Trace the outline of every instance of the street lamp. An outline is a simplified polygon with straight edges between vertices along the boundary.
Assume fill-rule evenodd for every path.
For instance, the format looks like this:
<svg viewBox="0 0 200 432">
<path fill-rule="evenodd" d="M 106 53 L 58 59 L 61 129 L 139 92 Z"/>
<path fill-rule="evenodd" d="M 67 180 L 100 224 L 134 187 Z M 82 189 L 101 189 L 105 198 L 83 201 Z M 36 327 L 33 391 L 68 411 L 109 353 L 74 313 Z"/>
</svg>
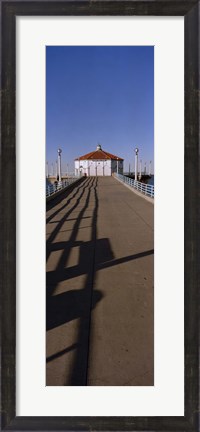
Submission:
<svg viewBox="0 0 200 432">
<path fill-rule="evenodd" d="M 119 162 L 117 157 L 117 175 L 118 173 L 118 162 Z"/>
<path fill-rule="evenodd" d="M 138 166 L 138 157 L 139 149 L 137 148 L 135 148 L 135 179 L 137 182 L 137 178 Z"/>
<path fill-rule="evenodd" d="M 150 161 L 149 164 L 149 176 L 151 176 L 151 165 L 152 161 Z"/>
<path fill-rule="evenodd" d="M 57 151 L 58 153 L 58 180 L 61 181 L 61 157 L 62 149 L 59 148 Z"/>
<path fill-rule="evenodd" d="M 139 177 L 141 181 L 142 173 L 142 161 L 140 158 L 140 172 Z"/>
</svg>

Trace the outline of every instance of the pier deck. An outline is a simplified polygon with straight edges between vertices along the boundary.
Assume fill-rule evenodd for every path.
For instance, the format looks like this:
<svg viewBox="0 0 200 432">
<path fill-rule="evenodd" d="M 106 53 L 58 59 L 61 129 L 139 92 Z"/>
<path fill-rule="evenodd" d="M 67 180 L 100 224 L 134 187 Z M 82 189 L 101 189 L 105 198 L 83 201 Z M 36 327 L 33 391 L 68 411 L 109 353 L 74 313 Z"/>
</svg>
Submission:
<svg viewBox="0 0 200 432">
<path fill-rule="evenodd" d="M 46 339 L 47 353 L 47 385 L 78 385 L 99 386 L 154 385 L 154 323 L 153 254 L 154 242 L 153 221 L 154 205 L 128 189 L 112 177 L 87 178 L 72 190 L 47 205 L 47 335 Z"/>
</svg>

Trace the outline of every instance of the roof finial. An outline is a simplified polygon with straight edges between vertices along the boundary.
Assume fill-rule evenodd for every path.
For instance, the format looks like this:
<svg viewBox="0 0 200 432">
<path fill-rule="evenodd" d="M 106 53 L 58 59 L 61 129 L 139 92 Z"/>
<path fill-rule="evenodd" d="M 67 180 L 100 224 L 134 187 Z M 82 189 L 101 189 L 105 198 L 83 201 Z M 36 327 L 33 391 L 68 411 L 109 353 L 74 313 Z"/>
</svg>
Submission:
<svg viewBox="0 0 200 432">
<path fill-rule="evenodd" d="M 101 150 L 101 146 L 98 142 L 97 149 L 97 150 Z"/>
</svg>

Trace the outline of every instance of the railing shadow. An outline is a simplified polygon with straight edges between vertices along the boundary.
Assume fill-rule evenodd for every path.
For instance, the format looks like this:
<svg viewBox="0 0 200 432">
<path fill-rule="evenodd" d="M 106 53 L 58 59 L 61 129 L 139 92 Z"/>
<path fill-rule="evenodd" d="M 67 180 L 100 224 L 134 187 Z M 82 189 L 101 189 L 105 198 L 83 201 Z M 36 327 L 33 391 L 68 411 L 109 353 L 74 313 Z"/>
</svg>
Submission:
<svg viewBox="0 0 200 432">
<path fill-rule="evenodd" d="M 90 196 L 90 192 L 94 179 L 89 179 L 85 185 L 80 188 L 78 188 L 78 192 L 80 192 L 73 206 L 67 211 L 66 212 L 57 224 L 55 228 L 50 235 L 46 243 L 46 259 L 48 259 L 51 253 L 52 246 L 53 242 L 58 234 L 69 215 L 70 215 L 81 202 L 81 200 L 86 192 L 87 191 L 89 190 L 89 195 L 87 193 L 87 202 L 85 206 L 85 208 L 81 213 L 80 217 L 77 220 L 76 225 L 77 229 L 80 223 L 81 216 L 83 216 L 83 214 L 88 204 L 89 197 Z M 62 210 L 67 207 L 67 206 L 77 193 L 77 190 L 72 197 L 70 199 L 59 211 L 54 213 L 54 216 L 58 214 Z M 72 233 L 72 237 L 74 237 L 74 230 Z"/>
<path fill-rule="evenodd" d="M 64 324 L 77 319 L 79 320 L 78 333 L 73 344 L 51 355 L 47 358 L 48 363 L 72 351 L 73 351 L 73 364 L 71 370 L 70 376 L 62 385 L 80 386 L 87 385 L 88 355 L 90 340 L 91 312 L 103 298 L 102 292 L 94 289 L 95 281 L 96 271 L 146 256 L 153 254 L 153 250 L 150 250 L 116 259 L 112 251 L 109 239 L 97 239 L 97 226 L 99 202 L 98 195 L 98 178 L 89 178 L 74 192 L 73 197 L 77 199 L 70 209 L 67 205 L 71 202 L 72 196 L 60 209 L 56 210 L 49 222 L 62 210 L 66 209 L 60 220 L 54 221 L 56 225 L 49 237 L 47 241 L 47 257 L 48 259 L 52 252 L 62 250 L 62 253 L 54 270 L 47 272 L 46 285 L 47 285 L 46 302 L 46 327 L 47 331 L 57 328 Z M 83 204 L 75 218 L 72 216 L 74 223 L 69 239 L 66 241 L 55 242 L 57 234 L 61 232 L 63 225 L 72 212 L 76 209 L 79 204 Z M 86 275 L 83 280 L 81 289 L 72 289 L 55 295 L 56 288 L 60 282 L 75 278 L 82 275 Z M 77 240 L 81 221 L 85 218 L 89 218 L 91 228 L 89 241 L 81 241 Z M 74 247 L 79 247 L 79 260 L 77 265 L 72 267 L 68 266 L 70 252 Z M 86 216 L 85 213 L 89 208 L 92 212 L 91 216 Z M 95 255 L 97 249 L 101 252 L 97 258 Z"/>
<path fill-rule="evenodd" d="M 86 187 L 90 179 L 82 177 L 80 180 L 78 187 L 77 188 L 76 185 L 77 184 L 72 184 L 70 188 L 65 191 L 60 195 L 56 197 L 50 201 L 46 203 L 46 211 L 48 211 L 52 209 L 62 202 L 69 196 L 70 198 L 65 202 L 63 206 L 62 206 L 57 210 L 53 213 L 46 219 L 46 223 L 49 223 L 56 215 L 70 204 L 70 203 L 75 197 L 82 188 L 83 190 L 83 181 L 85 186 Z M 72 192 L 74 187 L 76 188 L 73 194 L 71 196 L 70 195 Z"/>
<path fill-rule="evenodd" d="M 46 325 L 47 331 L 73 320 L 79 318 L 79 324 L 78 333 L 74 350 L 74 360 L 70 379 L 64 385 L 87 385 L 87 374 L 88 352 L 90 332 L 91 311 L 102 298 L 102 293 L 94 289 L 95 273 L 94 261 L 95 257 L 96 236 L 98 209 L 98 199 L 97 190 L 98 178 L 93 178 L 88 181 L 82 188 L 74 204 L 62 217 L 47 240 L 47 259 L 52 251 L 62 249 L 62 253 L 55 269 L 53 272 L 47 272 L 46 319 Z M 82 289 L 76 290 L 71 290 L 57 295 L 53 295 L 60 280 L 64 280 L 68 272 L 67 265 L 71 249 L 79 245 L 79 261 L 77 266 L 78 272 L 85 274 L 85 278 Z M 81 202 L 83 204 L 77 216 L 69 238 L 66 242 L 61 242 L 53 243 L 57 235 L 60 231 L 66 219 Z M 91 231 L 91 240 L 84 242 L 77 242 L 77 236 L 80 228 L 80 224 L 86 211 L 92 202 Z M 111 249 L 109 258 L 112 260 L 113 256 Z M 108 246 L 106 241 L 106 248 Z"/>
</svg>

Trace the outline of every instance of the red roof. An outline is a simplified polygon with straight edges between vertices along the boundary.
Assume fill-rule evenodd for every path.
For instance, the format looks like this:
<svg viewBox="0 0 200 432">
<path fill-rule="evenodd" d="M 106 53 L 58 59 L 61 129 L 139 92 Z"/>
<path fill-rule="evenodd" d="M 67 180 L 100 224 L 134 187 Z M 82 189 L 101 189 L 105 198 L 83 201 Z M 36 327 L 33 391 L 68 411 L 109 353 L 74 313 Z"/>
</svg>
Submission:
<svg viewBox="0 0 200 432">
<path fill-rule="evenodd" d="M 107 159 L 118 160 L 123 161 L 124 159 L 112 154 L 105 151 L 101 149 L 100 144 L 95 151 L 88 153 L 80 157 L 75 159 L 76 160 L 109 160 Z"/>
</svg>

